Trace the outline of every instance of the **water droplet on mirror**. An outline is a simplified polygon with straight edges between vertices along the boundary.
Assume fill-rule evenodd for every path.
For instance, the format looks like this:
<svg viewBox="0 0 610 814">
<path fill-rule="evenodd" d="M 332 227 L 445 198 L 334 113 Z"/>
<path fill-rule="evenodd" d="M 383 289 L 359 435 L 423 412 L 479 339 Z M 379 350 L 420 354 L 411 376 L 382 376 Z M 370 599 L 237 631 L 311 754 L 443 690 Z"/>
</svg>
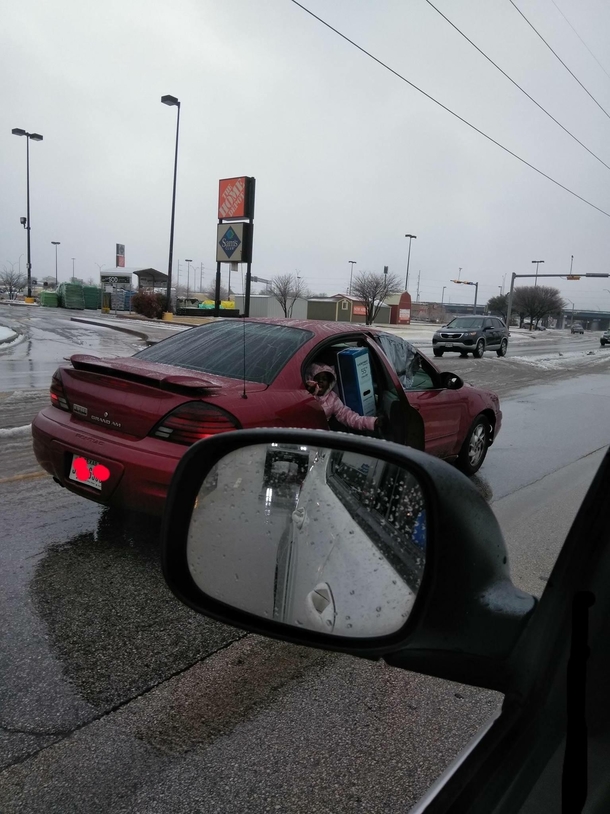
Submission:
<svg viewBox="0 0 610 814">
<path fill-rule="evenodd" d="M 376 608 L 376 612 L 379 612 L 377 613 L 381 612 L 381 608 L 380 606 Z"/>
<path fill-rule="evenodd" d="M 350 629 L 354 626 L 350 623 L 345 626 L 349 629 Z"/>
</svg>

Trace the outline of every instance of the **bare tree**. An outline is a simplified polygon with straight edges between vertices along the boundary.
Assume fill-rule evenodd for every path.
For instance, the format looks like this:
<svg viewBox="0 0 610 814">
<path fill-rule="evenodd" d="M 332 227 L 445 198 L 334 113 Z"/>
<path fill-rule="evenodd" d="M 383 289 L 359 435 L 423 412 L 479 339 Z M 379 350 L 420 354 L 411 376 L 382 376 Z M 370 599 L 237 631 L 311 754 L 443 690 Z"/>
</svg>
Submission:
<svg viewBox="0 0 610 814">
<path fill-rule="evenodd" d="M 506 320 L 508 309 L 508 294 L 504 294 L 502 295 L 498 295 L 490 298 L 487 304 L 488 313 L 501 316 L 505 320 Z"/>
<path fill-rule="evenodd" d="M 283 274 L 275 277 L 271 283 L 271 294 L 279 303 L 284 313 L 285 317 L 290 318 L 292 315 L 294 305 L 297 299 L 308 295 L 306 286 L 301 278 L 294 274 Z"/>
<path fill-rule="evenodd" d="M 204 293 L 210 299 L 214 301 L 216 296 L 215 291 L 215 283 L 212 283 L 207 289 Z M 221 285 L 220 288 L 220 300 L 225 302 L 228 298 L 228 292 L 227 288 Z"/>
<path fill-rule="evenodd" d="M 393 290 L 400 290 L 400 281 L 396 275 L 370 272 L 359 272 L 354 279 L 352 286 L 352 295 L 364 304 L 366 311 L 366 325 L 373 324 L 385 299 Z"/>
<path fill-rule="evenodd" d="M 552 287 L 538 286 L 525 286 L 514 290 L 513 296 L 513 310 L 519 314 L 522 324 L 524 316 L 530 319 L 530 328 L 533 324 L 537 327 L 540 320 L 552 315 L 558 315 L 566 305 L 558 289 Z"/>
<path fill-rule="evenodd" d="M 27 284 L 27 279 L 26 275 L 20 273 L 13 268 L 14 264 L 10 264 L 12 269 L 8 269 L 5 265 L 0 275 L 0 287 L 5 288 L 11 300 L 14 294 L 23 290 Z"/>
</svg>

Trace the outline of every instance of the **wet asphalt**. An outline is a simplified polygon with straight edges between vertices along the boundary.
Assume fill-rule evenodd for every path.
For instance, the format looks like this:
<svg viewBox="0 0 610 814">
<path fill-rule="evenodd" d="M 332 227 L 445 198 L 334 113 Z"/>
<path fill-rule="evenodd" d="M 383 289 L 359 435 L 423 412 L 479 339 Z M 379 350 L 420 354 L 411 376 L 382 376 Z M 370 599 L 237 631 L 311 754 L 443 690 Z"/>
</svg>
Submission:
<svg viewBox="0 0 610 814">
<path fill-rule="evenodd" d="M 177 602 L 165 586 L 159 569 L 158 520 L 116 514 L 62 490 L 37 468 L 24 427 L 47 400 L 48 380 L 61 356 L 81 349 L 134 353 L 139 339 L 42 315 L 28 335 L 37 360 L 0 354 L 0 653 L 0 812 L 303 812 L 402 812 L 408 809 L 465 744 L 501 700 L 497 694 L 367 662 L 262 639 L 200 617 Z M 476 383 L 501 391 L 505 425 L 475 482 L 493 506 L 506 536 L 515 582 L 527 590 L 540 594 L 564 537 L 609 440 L 604 407 L 610 395 L 609 361 L 578 354 L 584 346 L 563 343 L 575 362 L 546 369 L 492 356 L 479 360 L 443 358 L 441 365 Z"/>
</svg>

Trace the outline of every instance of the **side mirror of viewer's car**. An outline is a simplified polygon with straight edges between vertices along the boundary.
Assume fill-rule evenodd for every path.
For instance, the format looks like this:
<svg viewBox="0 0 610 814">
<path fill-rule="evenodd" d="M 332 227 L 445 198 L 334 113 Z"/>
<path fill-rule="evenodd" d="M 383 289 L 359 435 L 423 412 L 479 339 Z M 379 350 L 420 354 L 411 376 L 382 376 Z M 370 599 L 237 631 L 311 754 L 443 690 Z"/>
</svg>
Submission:
<svg viewBox="0 0 610 814">
<path fill-rule="evenodd" d="M 250 631 L 296 643 L 375 659 L 383 658 L 393 665 L 505 691 L 506 662 L 535 605 L 534 598 L 517 589 L 510 580 L 505 543 L 492 511 L 468 479 L 446 463 L 418 451 L 382 441 L 323 431 L 264 429 L 226 433 L 197 443 L 183 456 L 171 483 L 163 525 L 163 567 L 166 580 L 176 597 L 202 614 Z"/>
<path fill-rule="evenodd" d="M 610 613 L 610 452 L 606 455 L 580 509 L 538 603 L 510 582 L 506 548 L 493 513 L 468 479 L 447 464 L 418 451 L 382 441 L 329 432 L 268 429 L 226 433 L 193 445 L 182 458 L 171 483 L 162 532 L 164 577 L 177 597 L 190 607 L 217 620 L 277 639 L 387 661 L 390 665 L 505 692 L 503 705 L 416 805 L 412 814 L 507 814 L 544 811 L 580 811 L 610 811 L 607 752 L 610 729 L 608 621 Z"/>
</svg>

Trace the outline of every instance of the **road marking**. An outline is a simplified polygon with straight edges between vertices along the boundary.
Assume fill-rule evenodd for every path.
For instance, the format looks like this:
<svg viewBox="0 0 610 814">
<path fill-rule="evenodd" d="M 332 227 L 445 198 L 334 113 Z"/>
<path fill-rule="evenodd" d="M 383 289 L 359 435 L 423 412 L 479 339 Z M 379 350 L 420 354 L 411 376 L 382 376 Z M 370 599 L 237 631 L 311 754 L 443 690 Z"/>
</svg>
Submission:
<svg viewBox="0 0 610 814">
<path fill-rule="evenodd" d="M 0 484 L 5 484 L 20 481 L 34 479 L 49 475 L 46 471 L 42 470 L 41 471 L 26 473 L 19 474 L 6 478 L 0 478 Z"/>
</svg>

